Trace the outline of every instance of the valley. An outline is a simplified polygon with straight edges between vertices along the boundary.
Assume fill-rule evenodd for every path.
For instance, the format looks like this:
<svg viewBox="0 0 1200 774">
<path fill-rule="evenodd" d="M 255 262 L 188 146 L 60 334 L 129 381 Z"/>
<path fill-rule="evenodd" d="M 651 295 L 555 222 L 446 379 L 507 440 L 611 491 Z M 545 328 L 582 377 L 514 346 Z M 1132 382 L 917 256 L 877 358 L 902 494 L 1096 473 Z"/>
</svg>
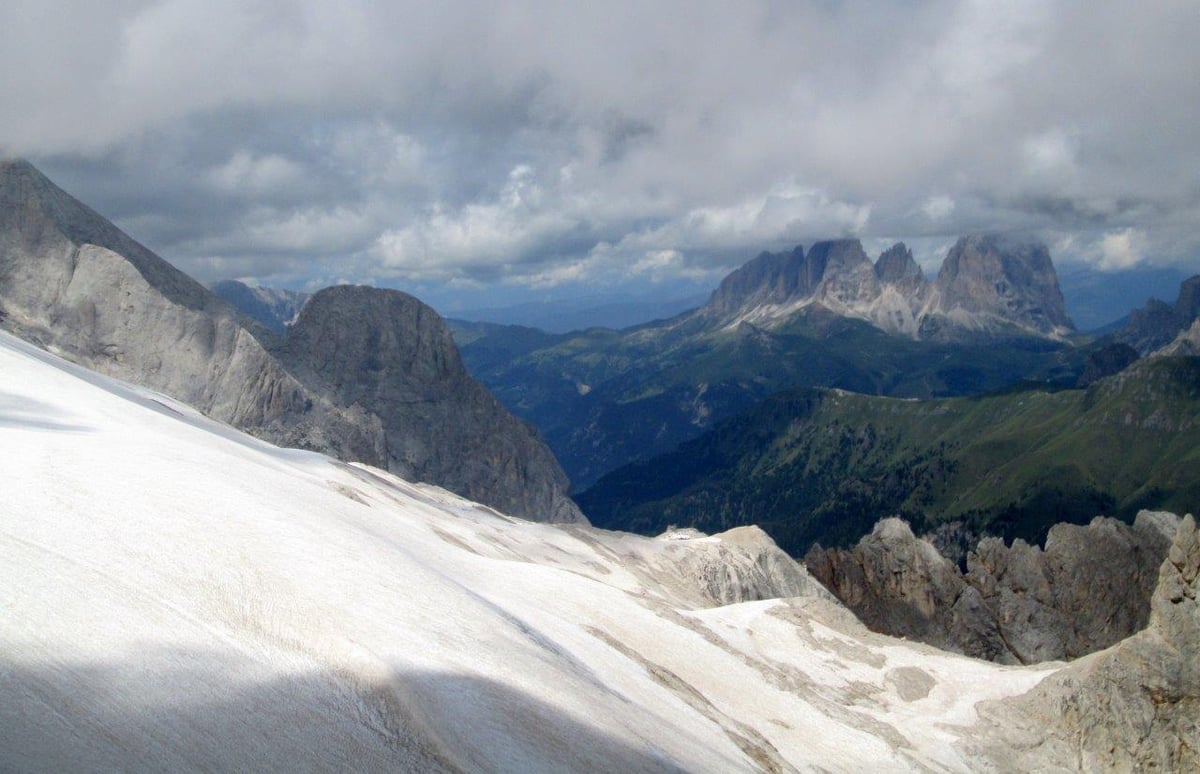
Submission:
<svg viewBox="0 0 1200 774">
<path fill-rule="evenodd" d="M 0 650 L 0 768 L 247 769 L 304 759 L 317 768 L 691 771 L 884 767 L 951 770 L 1191 765 L 1194 708 L 1200 542 L 1193 517 L 1142 509 L 1188 510 L 1199 496 L 1200 358 L 1193 356 L 1194 281 L 1185 281 L 1176 306 L 1157 305 L 1100 339 L 1070 332 L 1045 248 L 989 236 L 962 238 L 935 285 L 923 282 L 902 245 L 871 263 L 852 239 L 760 257 L 726 279 L 703 308 L 636 328 L 559 334 L 483 323 L 445 322 L 430 307 L 399 291 L 343 284 L 304 296 L 225 282 L 214 295 L 21 162 L 0 166 L 0 327 L 0 418 L 7 493 L 0 520 L 6 589 Z M 552 451 L 519 415 L 553 417 L 546 433 L 595 484 L 572 499 Z M 1101 709 L 1098 696 L 1155 716 L 1148 728 Z"/>
<path fill-rule="evenodd" d="M 1100 513 L 1130 519 L 1141 508 L 1192 508 L 1200 489 L 1200 358 L 1151 358 L 1084 390 L 1025 388 L 992 395 L 920 401 L 877 397 L 829 389 L 802 389 L 781 393 L 663 456 L 614 471 L 577 499 L 596 525 L 654 534 L 672 524 L 719 530 L 746 523 L 760 524 L 787 550 L 802 556 L 815 541 L 827 546 L 849 546 L 868 533 L 881 514 L 901 514 L 920 533 L 957 521 L 972 533 L 1040 543 L 1057 522 L 1085 523 Z"/>
</svg>

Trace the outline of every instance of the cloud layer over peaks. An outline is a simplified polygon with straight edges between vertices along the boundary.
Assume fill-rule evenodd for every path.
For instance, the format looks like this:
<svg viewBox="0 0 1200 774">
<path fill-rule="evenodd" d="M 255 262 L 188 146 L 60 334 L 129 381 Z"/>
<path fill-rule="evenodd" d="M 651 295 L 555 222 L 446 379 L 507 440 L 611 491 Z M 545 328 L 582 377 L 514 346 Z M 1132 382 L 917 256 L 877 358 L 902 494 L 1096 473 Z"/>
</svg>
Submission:
<svg viewBox="0 0 1200 774">
<path fill-rule="evenodd" d="M 0 10 L 1 148 L 35 161 L 63 185 L 189 272 L 205 279 L 242 275 L 295 286 L 345 279 L 400 285 L 545 288 L 580 282 L 711 280 L 758 251 L 845 235 L 932 245 L 925 260 L 958 233 L 988 228 L 1036 232 L 1066 249 L 1065 257 L 1113 270 L 1143 261 L 1187 265 L 1200 256 L 1200 48 L 1200 17 L 1193 2 L 843 2 L 473 3 L 172 0 L 50 4 L 15 0 Z"/>
</svg>

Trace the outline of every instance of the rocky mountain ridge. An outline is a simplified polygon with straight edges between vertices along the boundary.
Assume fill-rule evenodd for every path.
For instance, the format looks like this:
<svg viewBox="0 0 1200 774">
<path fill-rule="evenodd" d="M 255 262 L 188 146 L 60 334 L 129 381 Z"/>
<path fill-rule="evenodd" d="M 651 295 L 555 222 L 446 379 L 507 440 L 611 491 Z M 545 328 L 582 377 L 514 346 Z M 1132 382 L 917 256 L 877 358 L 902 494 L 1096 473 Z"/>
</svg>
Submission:
<svg viewBox="0 0 1200 774">
<path fill-rule="evenodd" d="M 1192 335 L 1187 332 L 1200 318 L 1200 275 L 1196 275 L 1182 281 L 1175 304 L 1170 304 L 1153 297 L 1141 308 L 1130 313 L 1124 325 L 1112 334 L 1114 341 L 1132 346 L 1143 356 L 1170 347 L 1181 335 L 1185 341 Z M 1188 354 L 1183 351 L 1173 352 L 1169 354 Z"/>
<path fill-rule="evenodd" d="M 421 354 L 459 365 L 457 372 L 440 372 L 455 388 L 446 391 L 443 384 L 424 385 L 447 403 L 443 410 L 454 431 L 410 440 L 396 417 L 406 411 L 406 399 L 397 388 L 391 395 L 395 405 L 376 400 L 369 408 L 340 394 L 320 375 L 326 359 L 346 354 L 309 347 L 304 360 L 293 347 L 286 363 L 276 351 L 287 347 L 270 331 L 237 311 L 53 184 L 26 161 L 0 161 L 0 325 L 26 339 L 95 370 L 156 389 L 196 407 L 205 414 L 280 445 L 311 449 L 382 467 L 402 457 L 408 461 L 398 472 L 412 474 L 417 468 L 433 482 L 466 489 L 477 499 L 512 514 L 537 520 L 582 520 L 566 493 L 566 478 L 550 453 L 530 431 L 476 386 L 471 390 L 449 334 L 431 309 L 425 316 L 430 344 Z M 463 466 L 456 450 L 437 445 L 450 438 L 469 443 L 473 452 L 494 443 L 491 453 Z M 456 410 L 448 406 L 458 397 L 468 401 Z"/>
<path fill-rule="evenodd" d="M 1099 516 L 1086 526 L 1059 524 L 1051 529 L 1043 548 L 1018 539 L 1009 546 L 996 537 L 982 539 L 967 556 L 965 572 L 945 557 L 926 539 L 915 537 L 907 523 L 897 518 L 884 519 L 851 550 L 813 547 L 805 557 L 806 568 L 873 631 L 918 640 L 945 649 L 1003 663 L 1030 663 L 1072 659 L 1106 648 L 1144 628 L 1149 620 L 1151 596 L 1158 580 L 1158 572 L 1181 520 L 1171 513 L 1142 511 L 1131 525 Z"/>
<path fill-rule="evenodd" d="M 1150 602 L 1149 626 L 1112 647 L 1076 661 L 1023 696 L 979 705 L 981 731 L 971 748 L 1015 770 L 1146 771 L 1200 771 L 1200 532 L 1192 515 L 1183 518 L 1159 570 Z"/>
<path fill-rule="evenodd" d="M 962 236 L 948 253 L 934 282 L 928 281 L 906 246 L 898 242 L 872 263 L 858 239 L 816 242 L 806 254 L 801 246 L 780 254 L 763 253 L 727 277 L 696 315 L 717 325 L 731 326 L 747 322 L 770 328 L 784 324 L 800 310 L 815 305 L 842 316 L 866 320 L 883 330 L 916 339 L 953 340 L 976 335 L 1019 335 L 1061 338 L 1073 331 L 1049 253 L 1044 245 L 993 234 Z"/>
</svg>

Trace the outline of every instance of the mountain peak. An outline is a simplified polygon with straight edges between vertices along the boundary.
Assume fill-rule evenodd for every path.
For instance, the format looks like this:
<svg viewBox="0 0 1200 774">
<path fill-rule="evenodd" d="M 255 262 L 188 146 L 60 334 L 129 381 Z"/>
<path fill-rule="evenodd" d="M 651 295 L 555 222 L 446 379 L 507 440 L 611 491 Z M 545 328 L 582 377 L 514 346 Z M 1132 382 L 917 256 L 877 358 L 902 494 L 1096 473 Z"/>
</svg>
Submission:
<svg viewBox="0 0 1200 774">
<path fill-rule="evenodd" d="M 735 315 L 740 311 L 754 305 L 782 303 L 795 294 L 801 285 L 807 284 L 805 274 L 805 254 L 802 246 L 796 246 L 792 251 L 777 253 L 763 252 L 727 276 L 713 293 L 704 309 L 711 315 L 719 319 Z"/>
<path fill-rule="evenodd" d="M 536 433 L 511 415 L 466 375 L 448 332 L 435 312 L 409 296 L 371 289 L 329 290 L 284 341 L 279 341 L 190 278 L 49 181 L 29 163 L 13 159 L 0 166 L 0 315 L 4 328 L 92 368 L 163 392 L 217 419 L 277 443 L 327 452 L 339 457 L 426 476 L 428 480 L 521 516 L 540 520 L 577 521 L 582 518 L 566 496 L 567 479 Z M 347 387 L 345 380 L 362 373 L 362 384 Z M 382 333 L 371 326 L 388 325 Z"/>
<path fill-rule="evenodd" d="M 806 307 L 821 307 L 837 315 L 865 320 L 884 330 L 916 338 L 956 338 L 976 332 L 1059 337 L 1074 329 L 1065 309 L 1054 266 L 1044 244 L 991 233 L 962 236 L 943 262 L 936 284 L 931 285 L 907 246 L 899 242 L 885 251 L 873 265 L 858 238 L 816 242 L 806 254 L 800 246 L 787 253 L 762 253 L 726 278 L 699 315 L 725 327 L 744 321 L 769 327 L 781 324 Z M 1200 282 L 1196 283 L 1195 303 L 1200 304 Z"/>
<path fill-rule="evenodd" d="M 898 242 L 881 254 L 875 265 L 875 271 L 880 280 L 886 284 L 895 285 L 901 285 L 910 284 L 917 281 L 924 281 L 924 275 L 920 267 L 915 260 L 911 251 L 904 243 Z"/>
<path fill-rule="evenodd" d="M 947 254 L 935 283 L 936 298 L 932 313 L 968 330 L 998 330 L 1012 327 L 1046 336 L 1060 336 L 1074 328 L 1066 314 L 1062 295 L 1048 249 L 1043 243 L 992 233 L 962 236 Z"/>
<path fill-rule="evenodd" d="M 197 282 L 124 233 L 110 221 L 60 188 L 28 161 L 17 158 L 0 161 L 0 231 L 12 234 L 23 242 L 0 258 L 0 278 L 13 267 L 7 264 L 18 254 L 51 253 L 69 263 L 69 256 L 64 253 L 84 245 L 95 245 L 122 257 L 152 286 L 173 302 L 190 309 L 203 309 L 221 305 Z"/>
<path fill-rule="evenodd" d="M 386 441 L 386 468 L 414 480 L 434 481 L 451 490 L 519 516 L 558 522 L 583 522 L 583 516 L 565 494 L 570 482 L 535 430 L 507 412 L 481 385 L 469 377 L 447 326 L 434 309 L 402 291 L 346 285 L 322 289 L 307 301 L 282 346 L 283 361 L 294 371 L 315 376 L 311 381 L 327 385 L 337 405 L 362 407 L 380 418 Z"/>
<path fill-rule="evenodd" d="M 1200 317 L 1200 275 L 1195 275 L 1181 282 L 1179 294 L 1175 306 L 1176 313 L 1182 320 L 1190 321 Z"/>
<path fill-rule="evenodd" d="M 702 311 L 706 316 L 728 323 L 739 319 L 771 317 L 786 313 L 792 308 L 814 302 L 829 302 L 832 308 L 839 309 L 864 293 L 874 292 L 870 285 L 874 278 L 872 265 L 857 238 L 816 242 L 807 253 L 799 245 L 789 252 L 775 253 L 764 252 L 726 277 Z"/>
</svg>

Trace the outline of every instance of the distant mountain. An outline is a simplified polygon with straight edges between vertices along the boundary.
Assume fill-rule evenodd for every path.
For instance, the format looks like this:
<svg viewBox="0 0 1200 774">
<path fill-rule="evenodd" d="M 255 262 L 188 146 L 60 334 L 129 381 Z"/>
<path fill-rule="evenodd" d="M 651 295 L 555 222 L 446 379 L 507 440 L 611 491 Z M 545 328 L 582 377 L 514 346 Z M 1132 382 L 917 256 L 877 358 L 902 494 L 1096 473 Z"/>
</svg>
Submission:
<svg viewBox="0 0 1200 774">
<path fill-rule="evenodd" d="M 1087 355 L 1063 340 L 1069 329 L 1046 248 L 987 235 L 960 239 L 937 282 L 927 282 L 907 248 L 897 244 L 872 264 L 857 240 L 832 241 L 777 254 L 763 253 L 729 275 L 702 307 L 667 320 L 618 331 L 599 329 L 554 336 L 511 327 L 451 323 L 467 366 L 507 407 L 540 428 L 578 490 L 626 463 L 667 452 L 772 393 L 797 386 L 829 386 L 865 393 L 918 397 L 970 394 L 997 389 L 1025 378 L 1074 385 Z"/>
<path fill-rule="evenodd" d="M 699 314 L 722 326 L 746 322 L 769 328 L 784 324 L 800 310 L 814 305 L 844 317 L 863 319 L 885 331 L 923 339 L 954 340 L 982 332 L 991 335 L 1028 335 L 1061 338 L 1073 330 L 1047 249 L 1043 245 L 988 234 L 963 237 L 951 248 L 934 283 L 928 283 L 909 251 L 902 243 L 891 247 L 873 265 L 857 239 L 815 243 L 806 254 L 800 246 L 785 254 L 762 254 L 725 279 Z"/>
<path fill-rule="evenodd" d="M 449 316 L 467 321 L 536 328 L 550 333 L 559 334 L 599 327 L 622 329 L 656 320 L 669 318 L 698 306 L 704 302 L 706 296 L 687 295 L 678 297 L 640 298 L 622 295 L 600 296 L 522 303 L 509 306 L 472 309 L 448 312 Z"/>
<path fill-rule="evenodd" d="M 286 335 L 287 326 L 295 322 L 300 310 L 309 298 L 311 294 L 283 289 L 260 287 L 252 287 L 236 280 L 223 280 L 212 284 L 210 288 L 213 293 L 232 306 L 260 323 L 276 334 L 282 336 Z"/>
<path fill-rule="evenodd" d="M 1132 346 L 1143 355 L 1167 346 L 1188 329 L 1200 316 L 1200 274 L 1184 280 L 1180 285 L 1178 295 L 1173 305 L 1154 298 L 1150 299 L 1145 306 L 1130 313 L 1125 323 L 1111 334 L 1114 340 Z"/>
<path fill-rule="evenodd" d="M 1144 305 L 1149 298 L 1173 298 L 1180 283 L 1189 275 L 1176 268 L 1143 266 L 1113 271 L 1099 271 L 1090 265 L 1077 263 L 1059 263 L 1056 267 L 1068 315 L 1081 331 L 1096 331 L 1104 329 L 1127 316 L 1129 312 Z"/>
<path fill-rule="evenodd" d="M 1143 360 L 1085 390 L 1026 390 L 988 396 L 920 401 L 877 397 L 824 389 L 802 389 L 779 394 L 665 455 L 611 472 L 576 499 L 598 526 L 654 534 L 670 525 L 719 530 L 746 523 L 759 524 L 789 553 L 804 554 L 815 541 L 827 546 L 850 546 L 869 532 L 880 514 L 900 514 L 922 532 L 959 521 L 972 533 L 1041 543 L 1055 522 L 1085 523 L 1100 513 L 1130 520 L 1139 509 L 1154 508 L 1188 512 L 1200 501 L 1200 359 L 1160 357 Z"/>
<path fill-rule="evenodd" d="M 566 495 L 566 479 L 552 455 L 531 430 L 510 415 L 467 377 L 440 317 L 414 300 L 381 291 L 331 293 L 326 300 L 345 298 L 341 310 L 322 303 L 323 319 L 337 319 L 339 325 L 369 324 L 368 328 L 337 331 L 348 342 L 380 335 L 381 328 L 405 345 L 363 354 L 363 346 L 339 352 L 305 337 L 303 344 L 282 339 L 227 304 L 50 182 L 27 162 L 0 161 L 0 325 L 26 339 L 96 370 L 156 389 L 193 406 L 208 415 L 281 445 L 320 450 L 346 460 L 361 461 L 469 492 L 474 498 L 514 515 L 537 520 L 581 520 L 579 513 Z M 336 362 L 355 373 L 376 368 L 376 374 L 405 375 L 390 385 L 379 385 L 371 402 L 347 396 L 329 362 Z M 414 400 L 445 418 L 445 426 L 434 436 L 414 425 L 411 431 L 397 417 L 412 417 Z M 393 299 L 372 307 L 375 316 L 364 319 L 363 296 Z M 315 334 L 329 328 L 317 321 Z"/>
<path fill-rule="evenodd" d="M 1158 354 L 1176 356 L 1200 356 L 1200 318 L 1194 320 L 1190 327 L 1180 333 L 1172 343 L 1158 351 Z"/>
</svg>

